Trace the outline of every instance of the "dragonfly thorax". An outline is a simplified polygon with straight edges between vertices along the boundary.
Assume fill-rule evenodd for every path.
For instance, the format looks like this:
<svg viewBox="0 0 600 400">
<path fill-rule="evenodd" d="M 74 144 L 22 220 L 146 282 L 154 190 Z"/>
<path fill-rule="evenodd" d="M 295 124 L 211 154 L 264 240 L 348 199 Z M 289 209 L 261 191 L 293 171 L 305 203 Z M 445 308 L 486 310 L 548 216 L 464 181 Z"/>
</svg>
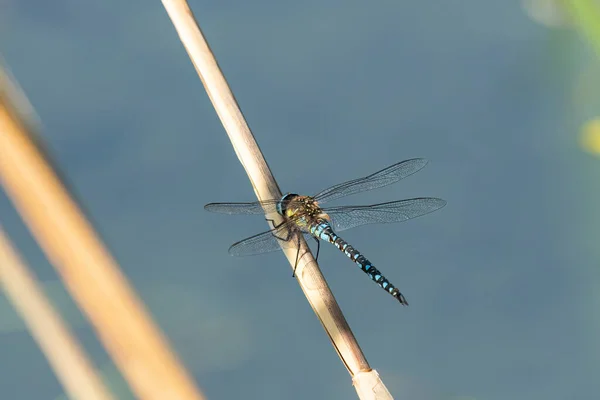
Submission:
<svg viewBox="0 0 600 400">
<path fill-rule="evenodd" d="M 329 216 L 322 210 L 318 203 L 313 197 L 307 196 L 301 196 L 297 194 L 289 193 L 282 197 L 277 207 L 277 211 L 283 216 L 288 219 L 294 220 L 299 225 L 309 224 L 318 219 L 322 219 L 329 220 Z"/>
</svg>

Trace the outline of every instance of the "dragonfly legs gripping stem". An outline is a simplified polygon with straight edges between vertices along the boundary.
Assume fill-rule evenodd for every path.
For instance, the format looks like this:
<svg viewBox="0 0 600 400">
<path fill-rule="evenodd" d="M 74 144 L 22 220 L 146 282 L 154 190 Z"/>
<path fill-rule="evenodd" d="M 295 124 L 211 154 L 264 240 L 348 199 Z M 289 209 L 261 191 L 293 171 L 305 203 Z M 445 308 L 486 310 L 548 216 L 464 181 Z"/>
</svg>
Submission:
<svg viewBox="0 0 600 400">
<path fill-rule="evenodd" d="M 300 250 L 300 240 L 301 236 L 299 235 L 298 234 L 297 250 L 296 261 L 294 266 L 293 273 L 292 277 L 295 277 L 295 273 L 300 257 L 299 258 Z M 316 238 L 314 238 L 317 243 L 317 253 L 315 259 L 315 263 L 318 259 L 318 257 L 320 249 L 320 241 Z"/>
<path fill-rule="evenodd" d="M 295 276 L 296 269 L 300 258 L 300 243 L 301 235 L 297 234 L 298 239 L 296 244 L 297 248 L 296 260 L 294 265 L 292 277 L 296 277 Z M 267 222 L 269 222 L 272 226 L 274 230 L 282 226 L 285 222 L 285 221 L 277 225 L 276 225 L 274 220 L 266 218 Z M 273 234 L 277 239 L 288 242 L 291 238 L 292 234 L 293 233 L 289 232 L 287 238 L 283 238 L 276 236 L 278 235 Z M 318 259 L 320 248 L 320 242 L 317 238 L 313 237 L 317 243 L 317 253 L 315 259 L 316 262 Z"/>
<path fill-rule="evenodd" d="M 317 243 L 317 252 L 315 258 L 315 262 L 318 261 L 319 254 L 320 248 L 320 240 L 315 237 L 313 237 Z"/>
<path fill-rule="evenodd" d="M 296 276 L 295 275 L 296 268 L 299 260 L 300 244 L 300 239 L 298 236 L 297 251 L 297 252 L 295 264 L 293 269 L 293 273 L 292 277 Z M 274 220 L 266 218 L 267 222 L 268 222 L 272 225 L 273 229 L 273 230 L 277 229 L 282 226 L 285 222 L 285 221 L 277 225 L 276 225 Z M 278 235 L 273 234 L 273 236 L 280 240 L 288 242 L 291 238 L 292 233 L 288 231 L 288 235 L 287 238 L 283 238 L 276 236 Z"/>
</svg>

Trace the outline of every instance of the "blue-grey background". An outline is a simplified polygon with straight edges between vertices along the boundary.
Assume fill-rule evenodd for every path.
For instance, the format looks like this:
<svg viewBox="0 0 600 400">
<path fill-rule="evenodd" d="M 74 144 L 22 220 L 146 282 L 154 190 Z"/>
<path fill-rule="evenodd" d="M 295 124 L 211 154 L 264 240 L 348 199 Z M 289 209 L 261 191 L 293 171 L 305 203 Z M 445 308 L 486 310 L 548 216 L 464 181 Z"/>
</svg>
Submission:
<svg viewBox="0 0 600 400">
<path fill-rule="evenodd" d="M 550 29 L 531 20 L 517 1 L 472 0 L 429 2 L 311 0 L 302 2 L 264 0 L 207 2 L 190 2 L 282 190 L 311 194 L 330 185 L 367 174 L 404 159 L 424 156 L 431 161 L 427 168 L 397 185 L 343 200 L 361 204 L 422 196 L 443 197 L 449 204 L 436 213 L 406 223 L 356 228 L 343 236 L 363 252 L 405 293 L 412 306 L 402 308 L 334 248 L 322 247 L 320 265 L 370 363 L 397 399 L 429 400 L 448 399 L 504 400 L 597 399 L 600 388 L 596 373 L 600 367 L 599 264 L 598 160 L 579 149 L 577 127 L 596 110 L 592 98 L 581 97 L 598 68 L 586 45 L 571 29 Z M 226 254 L 230 243 L 267 228 L 261 217 L 234 217 L 205 213 L 201 206 L 212 201 L 253 201 L 255 194 L 160 1 L 8 1 L 0 4 L 0 50 L 42 120 L 41 134 L 105 241 L 209 399 L 348 399 L 356 396 L 348 376 L 280 253 L 238 260 Z M 58 399 L 63 392 L 44 358 L 5 298 L 0 296 L 0 398 L 5 399 Z M 119 395 L 129 399 L 101 345 L 58 283 L 56 275 L 0 190 L 0 220 Z"/>
</svg>

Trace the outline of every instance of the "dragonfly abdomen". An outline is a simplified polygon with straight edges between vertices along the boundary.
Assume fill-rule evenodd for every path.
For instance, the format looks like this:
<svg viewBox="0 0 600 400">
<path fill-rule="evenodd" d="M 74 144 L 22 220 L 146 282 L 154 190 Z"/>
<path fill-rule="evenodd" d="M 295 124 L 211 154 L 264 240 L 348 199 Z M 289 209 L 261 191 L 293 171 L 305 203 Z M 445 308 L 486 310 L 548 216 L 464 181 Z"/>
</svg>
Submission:
<svg viewBox="0 0 600 400">
<path fill-rule="evenodd" d="M 372 265 L 372 263 L 357 250 L 347 242 L 336 234 L 327 222 L 323 222 L 310 228 L 310 233 L 316 237 L 332 244 L 345 254 L 349 258 L 353 261 L 376 283 L 383 289 L 397 299 L 402 305 L 409 305 L 405 298 L 395 286 L 388 281 L 379 270 Z"/>
</svg>

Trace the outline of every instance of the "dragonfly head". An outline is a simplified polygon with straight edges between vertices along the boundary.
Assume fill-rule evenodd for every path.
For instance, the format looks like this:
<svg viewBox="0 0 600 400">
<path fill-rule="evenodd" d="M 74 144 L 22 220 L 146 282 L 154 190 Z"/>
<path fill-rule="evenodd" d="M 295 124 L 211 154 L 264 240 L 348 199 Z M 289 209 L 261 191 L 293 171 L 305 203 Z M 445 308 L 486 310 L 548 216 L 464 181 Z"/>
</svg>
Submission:
<svg viewBox="0 0 600 400">
<path fill-rule="evenodd" d="M 323 218 L 328 220 L 328 217 L 319 206 L 315 199 L 309 196 L 302 196 L 292 193 L 288 193 L 282 197 L 277 206 L 277 210 L 282 216 L 299 221 L 311 221 L 317 218 Z"/>
<path fill-rule="evenodd" d="M 277 205 L 277 211 L 280 215 L 285 216 L 286 216 L 287 208 L 290 203 L 294 198 L 298 197 L 298 194 L 290 193 L 286 193 L 280 200 Z"/>
</svg>

